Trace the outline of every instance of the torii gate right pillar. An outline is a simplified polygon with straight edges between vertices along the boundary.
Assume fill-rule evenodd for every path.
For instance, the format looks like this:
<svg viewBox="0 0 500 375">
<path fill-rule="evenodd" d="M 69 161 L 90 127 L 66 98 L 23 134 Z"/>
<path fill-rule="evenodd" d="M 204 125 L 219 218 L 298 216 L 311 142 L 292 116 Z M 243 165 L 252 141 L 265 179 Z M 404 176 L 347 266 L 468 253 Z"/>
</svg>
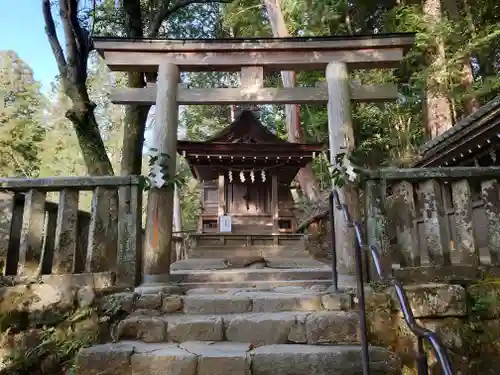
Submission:
<svg viewBox="0 0 500 375">
<path fill-rule="evenodd" d="M 332 61 L 327 65 L 326 72 L 326 77 L 328 89 L 328 118 L 330 161 L 331 165 L 335 167 L 337 155 L 342 154 L 348 155 L 355 149 L 355 142 L 351 111 L 351 100 L 348 82 L 348 72 L 346 63 L 338 61 Z M 341 210 L 334 210 L 335 230 L 335 246 L 338 264 L 338 272 L 342 274 L 355 274 L 355 267 L 354 250 L 356 245 L 356 241 L 354 229 L 348 226 Z M 353 184 L 348 182 L 342 187 L 336 189 L 339 193 L 340 200 L 348 205 L 350 212 L 354 219 L 359 219 L 360 209 L 357 187 Z"/>
</svg>

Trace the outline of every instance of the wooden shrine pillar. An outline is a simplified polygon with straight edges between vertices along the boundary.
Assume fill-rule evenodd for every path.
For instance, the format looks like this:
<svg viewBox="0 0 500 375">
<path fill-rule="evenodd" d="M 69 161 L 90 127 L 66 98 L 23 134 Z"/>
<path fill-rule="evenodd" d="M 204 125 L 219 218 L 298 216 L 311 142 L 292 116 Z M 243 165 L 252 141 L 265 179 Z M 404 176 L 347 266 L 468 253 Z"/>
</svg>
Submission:
<svg viewBox="0 0 500 375">
<path fill-rule="evenodd" d="M 348 72 L 346 64 L 342 62 L 334 61 L 329 63 L 326 69 L 326 77 L 328 89 L 328 121 L 330 156 L 330 164 L 335 165 L 336 156 L 343 153 L 349 155 L 355 147 L 353 126 L 351 114 L 350 97 L 348 82 Z M 355 259 L 354 255 L 355 243 L 355 234 L 354 229 L 348 227 L 342 212 L 339 210 L 335 210 L 335 245 L 337 256 L 339 274 L 355 274 Z M 355 218 L 359 218 L 359 202 L 357 190 L 353 184 L 347 183 L 341 188 L 337 188 L 339 194 L 340 200 L 348 205 L 351 215 Z"/>
<path fill-rule="evenodd" d="M 178 114 L 177 94 L 179 78 L 179 67 L 166 61 L 159 66 L 157 82 L 155 121 L 151 130 L 152 134 L 150 151 L 151 155 L 158 156 L 152 168 L 152 172 L 156 174 L 155 180 L 161 177 L 166 180 L 164 184 L 153 185 L 149 191 L 148 198 L 143 265 L 143 272 L 144 282 L 160 282 L 169 281 L 172 247 L 173 208 L 174 194 L 174 184 L 173 180 L 176 170 L 176 157 Z"/>
<path fill-rule="evenodd" d="M 218 179 L 218 231 L 220 232 L 221 225 L 220 224 L 220 217 L 226 214 L 226 206 L 225 201 L 226 203 L 225 190 L 225 178 L 224 174 L 219 174 Z"/>
<path fill-rule="evenodd" d="M 272 174 L 271 179 L 271 211 L 273 228 L 272 233 L 275 234 L 279 234 L 279 198 L 278 191 L 279 193 L 278 177 L 276 174 Z"/>
</svg>

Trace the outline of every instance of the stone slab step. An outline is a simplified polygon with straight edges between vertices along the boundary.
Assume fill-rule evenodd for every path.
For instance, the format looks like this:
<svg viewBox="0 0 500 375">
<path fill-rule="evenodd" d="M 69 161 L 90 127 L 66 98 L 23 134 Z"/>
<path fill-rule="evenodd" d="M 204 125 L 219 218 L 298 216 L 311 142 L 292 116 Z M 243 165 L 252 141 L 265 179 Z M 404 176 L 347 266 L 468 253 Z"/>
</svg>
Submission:
<svg viewBox="0 0 500 375">
<path fill-rule="evenodd" d="M 301 343 L 314 345 L 319 344 L 351 344 L 360 342 L 359 325 L 359 317 L 357 313 L 345 311 L 323 311 L 317 312 L 238 313 L 234 314 L 205 315 L 197 314 L 178 314 L 162 315 L 158 313 L 153 316 L 139 315 L 135 313 L 119 323 L 116 330 L 116 339 L 125 340 L 137 340 L 151 343 L 158 342 L 181 342 L 190 340 L 215 341 L 251 342 L 254 346 Z"/>
<path fill-rule="evenodd" d="M 172 282 L 192 283 L 209 282 L 234 282 L 257 281 L 270 280 L 274 281 L 303 280 L 331 280 L 332 271 L 330 267 L 326 266 L 319 268 L 304 268 L 282 269 L 256 269 L 248 268 L 238 269 L 218 270 L 214 271 L 198 270 L 172 271 L 170 276 Z"/>
<path fill-rule="evenodd" d="M 305 287 L 320 286 L 327 288 L 331 286 L 332 284 L 331 280 L 320 279 L 312 280 L 266 280 L 260 281 L 256 280 L 252 281 L 232 281 L 200 282 L 184 282 L 177 284 L 186 290 L 202 288 L 224 289 L 231 288 L 244 288 L 265 289 L 269 289 L 274 287 L 295 286 Z M 356 284 L 351 283 L 348 287 L 351 287 Z"/>
<path fill-rule="evenodd" d="M 186 342 L 179 344 L 146 344 L 138 342 L 127 341 L 110 344 L 99 345 L 83 349 L 79 353 L 76 360 L 76 375 L 161 375 L 165 374 L 186 375 L 328 375 L 336 374 L 351 375 L 361 375 L 360 347 L 351 345 L 335 346 L 281 345 L 270 345 L 253 348 L 251 343 Z M 372 375 L 401 375 L 401 362 L 397 356 L 388 350 L 378 347 L 370 347 L 370 366 Z"/>
<path fill-rule="evenodd" d="M 305 248 L 300 242 L 291 246 L 266 246 L 254 245 L 246 247 L 220 246 L 200 246 L 189 249 L 187 253 L 188 258 L 204 258 L 208 259 L 213 258 L 225 258 L 228 256 L 260 256 L 266 258 L 272 258 L 279 257 L 283 258 L 306 257 L 310 255 Z"/>
<path fill-rule="evenodd" d="M 325 268 L 325 264 L 324 264 L 309 257 L 289 258 L 271 257 L 273 258 L 263 258 L 263 262 L 257 262 L 247 267 L 234 267 L 229 264 L 228 263 L 225 258 L 212 258 L 208 259 L 202 258 L 188 259 L 177 261 L 171 265 L 171 271 L 196 270 L 221 270 L 230 269 L 253 268 L 287 269 L 308 268 Z"/>
<path fill-rule="evenodd" d="M 321 298 L 321 292 L 306 294 L 292 294 L 258 291 L 242 291 L 233 293 L 219 294 L 190 294 L 183 297 L 183 312 L 189 314 L 221 314 L 234 313 L 257 312 L 304 311 L 319 311 L 323 310 Z"/>
</svg>

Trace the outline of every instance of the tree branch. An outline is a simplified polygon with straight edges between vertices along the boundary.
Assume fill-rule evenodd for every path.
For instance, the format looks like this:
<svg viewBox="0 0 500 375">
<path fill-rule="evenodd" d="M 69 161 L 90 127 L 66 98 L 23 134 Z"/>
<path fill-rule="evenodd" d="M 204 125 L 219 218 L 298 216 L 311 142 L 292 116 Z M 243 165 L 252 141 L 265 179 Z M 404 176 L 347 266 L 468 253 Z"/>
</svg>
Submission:
<svg viewBox="0 0 500 375">
<path fill-rule="evenodd" d="M 44 18 L 45 24 L 45 31 L 50 45 L 56 60 L 60 74 L 64 76 L 67 67 L 67 63 L 61 46 L 57 36 L 54 20 L 52 15 L 51 8 L 50 0 L 43 0 L 42 6 L 42 10 Z"/>
<path fill-rule="evenodd" d="M 70 20 L 70 10 L 68 7 L 68 0 L 59 0 L 60 16 L 65 36 L 66 44 L 68 67 L 72 68 L 77 61 L 78 63 L 78 54 L 76 42 Z"/>
<path fill-rule="evenodd" d="M 90 52 L 90 40 L 86 34 L 86 30 L 82 29 L 81 25 L 78 19 L 78 0 L 69 0 L 69 10 L 68 17 L 73 32 L 73 36 L 75 40 L 77 49 L 77 55 L 79 58 L 79 67 L 81 71 L 78 73 L 82 75 L 82 79 L 85 80 L 87 75 L 87 64 L 88 56 Z"/>
<path fill-rule="evenodd" d="M 223 3 L 230 3 L 234 0 L 180 0 L 172 6 L 170 8 L 170 0 L 166 0 L 160 9 L 156 14 L 151 24 L 147 35 L 149 38 L 153 38 L 157 36 L 159 30 L 164 20 L 168 19 L 171 15 L 180 10 L 190 5 L 195 4 Z"/>
</svg>

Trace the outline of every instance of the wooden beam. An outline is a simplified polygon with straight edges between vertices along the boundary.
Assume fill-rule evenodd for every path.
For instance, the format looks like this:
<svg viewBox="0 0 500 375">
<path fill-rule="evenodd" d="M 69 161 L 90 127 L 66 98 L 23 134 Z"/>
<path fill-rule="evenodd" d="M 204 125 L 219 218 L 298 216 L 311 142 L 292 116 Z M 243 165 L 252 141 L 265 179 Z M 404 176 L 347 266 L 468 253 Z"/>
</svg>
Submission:
<svg viewBox="0 0 500 375">
<path fill-rule="evenodd" d="M 277 50 L 283 51 L 294 50 L 350 49 L 391 47 L 396 48 L 400 47 L 406 48 L 414 44 L 414 33 L 399 33 L 397 34 L 389 34 L 324 37 L 280 38 L 260 38 L 213 40 L 181 40 L 149 39 L 135 39 L 100 37 L 93 37 L 95 49 L 101 54 L 105 51 L 115 50 L 120 51 L 176 52 L 182 51 L 186 52 L 199 51 L 203 52 L 214 51 L 244 51 Z"/>
<path fill-rule="evenodd" d="M 328 89 L 324 87 L 271 88 L 195 88 L 189 89 L 178 87 L 178 105 L 199 105 L 256 104 L 324 104 L 328 102 Z M 350 86 L 350 99 L 358 102 L 379 102 L 395 100 L 398 96 L 397 86 L 392 84 L 385 85 Z M 111 95 L 112 102 L 116 104 L 133 104 L 154 105 L 156 100 L 156 86 L 140 88 L 119 88 L 114 90 Z"/>
<path fill-rule="evenodd" d="M 403 47 L 391 48 L 375 48 L 342 50 L 302 51 L 235 51 L 229 50 L 213 52 L 173 52 L 127 51 L 105 50 L 103 56 L 108 67 L 114 71 L 133 71 L 156 72 L 160 64 L 166 61 L 179 66 L 181 71 L 239 71 L 242 66 L 263 66 L 268 71 L 291 70 L 303 71 L 318 70 L 324 70 L 330 61 L 341 61 L 346 63 L 351 69 L 397 68 L 404 55 Z"/>
</svg>

